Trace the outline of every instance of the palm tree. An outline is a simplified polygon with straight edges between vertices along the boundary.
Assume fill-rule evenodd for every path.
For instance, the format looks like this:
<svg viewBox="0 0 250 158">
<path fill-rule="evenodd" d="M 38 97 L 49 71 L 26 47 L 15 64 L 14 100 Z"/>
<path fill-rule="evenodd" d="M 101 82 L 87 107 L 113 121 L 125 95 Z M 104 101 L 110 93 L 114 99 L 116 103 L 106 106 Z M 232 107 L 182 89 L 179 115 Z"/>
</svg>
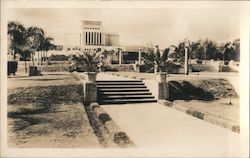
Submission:
<svg viewBox="0 0 250 158">
<path fill-rule="evenodd" d="M 226 60 L 227 61 L 231 59 L 230 57 L 231 53 L 232 55 L 234 51 L 234 47 L 231 42 L 227 42 L 223 44 L 222 44 L 219 49 L 220 49 L 220 52 L 223 56 L 223 62 L 224 64 Z"/>
<path fill-rule="evenodd" d="M 8 25 L 8 35 L 10 36 L 11 48 L 13 51 L 13 58 L 15 59 L 17 53 L 21 55 L 25 62 L 25 72 L 27 72 L 27 62 L 26 64 L 27 58 L 29 58 L 31 55 L 33 65 L 34 65 L 33 54 L 36 51 L 41 47 L 42 40 L 44 36 L 44 32 L 41 28 L 35 27 L 30 27 L 26 28 L 21 24 L 17 22 L 9 22 Z"/>
<path fill-rule="evenodd" d="M 33 56 L 35 51 L 39 51 L 37 52 L 39 53 L 40 45 L 41 45 L 42 41 L 44 38 L 44 32 L 42 28 L 37 28 L 39 27 L 31 26 L 33 27 L 29 27 L 27 30 L 32 41 L 32 45 L 31 47 L 32 51 L 31 56 L 32 60 L 32 64 L 34 67 L 34 61 Z M 39 57 L 39 55 L 38 53 L 38 57 Z M 39 60 L 38 58 L 38 62 L 39 62 Z"/>
<path fill-rule="evenodd" d="M 56 45 L 52 44 L 53 38 L 49 37 L 44 37 L 41 42 L 40 50 L 42 51 L 41 54 L 41 63 L 45 62 L 45 61 L 47 58 L 47 52 L 50 50 L 55 48 L 55 46 Z"/>
<path fill-rule="evenodd" d="M 82 65 L 84 69 L 84 71 L 89 72 L 97 72 L 99 68 L 100 58 L 100 53 L 92 52 L 93 53 L 88 52 L 84 52 L 84 54 L 82 55 L 78 55 L 80 56 L 76 58 L 78 59 L 76 59 L 78 64 Z"/>
<path fill-rule="evenodd" d="M 14 61 L 16 58 L 16 54 L 20 52 L 19 51 L 23 49 L 23 47 L 27 46 L 26 39 L 25 41 L 26 31 L 25 27 L 21 24 L 20 23 L 11 21 L 11 22 L 8 23 L 8 34 L 10 38 L 10 48 L 12 49 L 13 57 Z"/>
<path fill-rule="evenodd" d="M 153 50 L 148 50 L 148 52 L 143 55 L 142 58 L 143 59 L 145 64 L 149 67 L 149 70 L 155 69 L 155 67 L 157 71 L 159 70 L 161 72 L 165 72 L 169 70 L 171 64 L 169 60 L 168 62 L 168 58 L 169 48 L 167 48 L 163 51 L 160 50 L 158 46 L 156 46 L 156 52 L 152 51 Z"/>
</svg>

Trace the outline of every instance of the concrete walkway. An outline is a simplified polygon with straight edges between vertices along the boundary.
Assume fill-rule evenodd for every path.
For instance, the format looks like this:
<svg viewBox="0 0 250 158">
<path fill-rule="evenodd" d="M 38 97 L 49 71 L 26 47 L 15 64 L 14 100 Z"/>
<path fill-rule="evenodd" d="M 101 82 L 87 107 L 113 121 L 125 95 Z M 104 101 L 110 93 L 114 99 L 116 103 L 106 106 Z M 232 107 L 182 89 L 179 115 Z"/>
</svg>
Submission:
<svg viewBox="0 0 250 158">
<path fill-rule="evenodd" d="M 120 76 L 112 75 L 108 73 L 98 73 L 97 76 L 97 80 L 137 80 L 135 79 L 129 78 Z"/>
<path fill-rule="evenodd" d="M 220 127 L 188 115 L 158 103 L 143 103 L 139 104 L 108 105 L 102 105 L 103 109 L 110 114 L 110 115 L 120 128 L 126 132 L 139 149 L 160 149 L 161 155 L 175 157 L 194 157 L 192 156 L 201 157 L 240 157 L 241 152 L 240 139 L 240 135 Z M 96 80 L 121 80 L 132 79 L 130 78 L 116 76 L 105 73 L 99 73 Z"/>
<path fill-rule="evenodd" d="M 240 156 L 240 135 L 215 125 L 206 122 L 193 117 L 170 108 L 157 103 L 144 103 L 140 104 L 112 105 L 103 105 L 102 108 L 108 112 L 121 129 L 125 131 L 134 142 L 138 148 L 153 148 L 164 149 L 164 153 L 168 156 L 180 157 L 187 156 L 205 156 L 227 157 Z"/>
</svg>

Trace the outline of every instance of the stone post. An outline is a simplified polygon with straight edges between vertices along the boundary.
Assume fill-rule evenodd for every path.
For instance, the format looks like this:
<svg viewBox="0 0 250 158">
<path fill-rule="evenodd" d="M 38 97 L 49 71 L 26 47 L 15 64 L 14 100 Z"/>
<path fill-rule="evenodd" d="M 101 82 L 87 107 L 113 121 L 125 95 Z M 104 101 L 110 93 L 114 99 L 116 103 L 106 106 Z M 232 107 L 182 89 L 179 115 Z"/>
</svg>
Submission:
<svg viewBox="0 0 250 158">
<path fill-rule="evenodd" d="M 97 100 L 97 86 L 95 82 L 85 82 L 83 83 L 84 93 L 84 104 L 87 105 L 88 105 L 92 102 L 96 102 Z"/>
<path fill-rule="evenodd" d="M 139 63 L 137 64 L 141 65 L 141 49 L 139 49 L 139 50 L 138 54 L 139 53 L 138 57 L 138 61 Z"/>
<path fill-rule="evenodd" d="M 159 100 L 163 100 L 167 99 L 168 92 L 166 78 L 166 73 L 161 73 L 157 74 L 158 90 L 158 98 Z"/>
<path fill-rule="evenodd" d="M 122 63 L 122 51 L 123 50 L 119 49 L 119 65 L 123 64 Z"/>
<path fill-rule="evenodd" d="M 187 76 L 189 74 L 189 70 L 188 57 L 188 49 L 189 48 L 185 47 L 185 63 L 184 68 L 184 72 Z"/>
<path fill-rule="evenodd" d="M 155 60 L 154 69 L 154 73 L 157 74 L 158 70 L 157 72 L 158 67 L 156 63 L 156 62 Z"/>
<path fill-rule="evenodd" d="M 97 90 L 96 77 L 97 73 L 93 72 L 88 72 L 84 74 L 86 75 L 86 77 L 83 83 L 84 100 L 84 104 L 87 105 L 88 105 L 92 102 L 96 102 L 97 100 Z"/>
</svg>

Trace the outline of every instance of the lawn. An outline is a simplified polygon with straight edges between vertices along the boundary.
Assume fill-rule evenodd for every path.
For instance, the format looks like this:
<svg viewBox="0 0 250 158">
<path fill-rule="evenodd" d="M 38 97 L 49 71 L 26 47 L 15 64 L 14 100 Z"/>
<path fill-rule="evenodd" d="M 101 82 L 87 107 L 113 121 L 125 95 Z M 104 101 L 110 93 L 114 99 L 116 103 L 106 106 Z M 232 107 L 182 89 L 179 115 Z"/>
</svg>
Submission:
<svg viewBox="0 0 250 158">
<path fill-rule="evenodd" d="M 46 73 L 42 76 L 28 77 L 23 77 L 19 76 L 8 78 L 8 147 L 42 147 L 65 148 L 78 148 L 83 147 L 90 148 L 101 147 L 101 146 L 89 123 L 87 114 L 82 103 L 82 83 L 75 81 L 69 73 L 65 72 L 58 73 Z"/>
</svg>

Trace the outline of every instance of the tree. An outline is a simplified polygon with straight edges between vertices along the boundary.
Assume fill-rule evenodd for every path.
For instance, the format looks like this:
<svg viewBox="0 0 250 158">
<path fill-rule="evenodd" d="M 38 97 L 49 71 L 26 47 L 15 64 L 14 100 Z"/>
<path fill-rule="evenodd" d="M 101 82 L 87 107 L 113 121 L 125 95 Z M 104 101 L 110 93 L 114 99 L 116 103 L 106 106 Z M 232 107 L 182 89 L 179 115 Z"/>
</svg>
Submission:
<svg viewBox="0 0 250 158">
<path fill-rule="evenodd" d="M 13 52 L 13 58 L 15 59 L 17 53 L 21 55 L 25 62 L 25 72 L 27 72 L 27 58 L 31 57 L 33 65 L 34 65 L 33 54 L 35 51 L 46 50 L 46 51 L 52 48 L 53 45 L 51 44 L 52 38 L 48 37 L 49 38 L 44 38 L 44 33 L 43 29 L 34 26 L 26 28 L 21 24 L 17 22 L 9 22 L 8 25 L 8 34 L 10 38 L 10 42 L 11 42 L 10 46 Z"/>
<path fill-rule="evenodd" d="M 227 43 L 222 44 L 220 49 L 222 54 L 223 54 L 223 61 L 227 61 L 234 60 L 236 56 L 234 45 L 230 42 L 225 42 Z"/>
<path fill-rule="evenodd" d="M 41 57 L 41 64 L 43 61 L 44 63 L 47 58 L 47 52 L 50 50 L 55 49 L 55 45 L 53 43 L 52 45 L 53 38 L 49 37 L 44 37 L 41 42 L 41 45 L 40 50 L 42 50 L 42 56 L 44 57 Z"/>
<path fill-rule="evenodd" d="M 173 45 L 169 46 L 174 48 L 174 54 L 173 52 L 171 56 L 174 58 L 179 59 L 184 59 L 185 51 L 185 43 L 184 42 L 180 42 L 177 46 Z"/>
<path fill-rule="evenodd" d="M 44 38 L 44 32 L 42 28 L 37 28 L 39 27 L 31 26 L 33 27 L 29 27 L 27 30 L 29 34 L 30 39 L 32 42 L 32 43 L 31 47 L 30 47 L 32 51 L 31 56 L 32 60 L 32 64 L 34 67 L 34 61 L 33 56 L 35 51 L 37 51 L 38 52 L 38 56 L 39 58 L 39 53 L 40 47 L 42 42 Z"/>
<path fill-rule="evenodd" d="M 100 58 L 100 53 L 92 52 L 93 53 L 87 52 L 83 52 L 85 53 L 78 55 L 80 56 L 76 58 L 77 64 L 81 64 L 79 65 L 83 66 L 83 70 L 87 72 L 97 72 L 99 68 Z"/>
<path fill-rule="evenodd" d="M 212 59 L 217 59 L 219 58 L 220 60 L 220 55 L 217 48 L 217 43 L 211 40 L 206 39 L 203 43 L 204 50 L 205 56 L 205 60 Z"/>
<path fill-rule="evenodd" d="M 156 46 L 156 52 L 155 52 L 151 49 L 147 50 L 149 51 L 145 53 L 142 57 L 142 60 L 143 58 L 145 64 L 146 64 L 148 68 L 149 66 L 149 70 L 151 70 L 155 68 L 155 66 L 157 67 L 157 71 L 159 70 L 161 72 L 167 72 L 169 70 L 170 66 L 170 61 L 168 61 L 169 48 L 167 48 L 162 51 L 160 50 L 158 46 Z"/>
<path fill-rule="evenodd" d="M 26 31 L 25 27 L 21 24 L 20 23 L 11 21 L 11 22 L 8 23 L 8 34 L 10 38 L 9 37 L 10 41 L 10 47 L 12 51 L 14 61 L 16 58 L 16 54 L 20 52 L 23 48 L 27 46 L 27 41 L 25 40 L 26 36 Z"/>
</svg>

